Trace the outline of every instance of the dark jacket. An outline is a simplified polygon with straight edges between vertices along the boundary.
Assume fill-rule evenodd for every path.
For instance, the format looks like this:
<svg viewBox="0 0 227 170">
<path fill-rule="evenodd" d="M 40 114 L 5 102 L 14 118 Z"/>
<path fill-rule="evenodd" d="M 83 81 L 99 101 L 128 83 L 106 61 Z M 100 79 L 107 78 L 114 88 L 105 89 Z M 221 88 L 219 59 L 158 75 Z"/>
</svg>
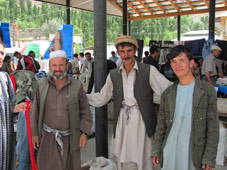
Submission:
<svg viewBox="0 0 227 170">
<path fill-rule="evenodd" d="M 149 55 L 149 56 L 144 58 L 143 61 L 144 64 L 148 64 L 153 65 L 158 71 L 159 69 L 159 67 L 158 60 L 153 58 L 153 57 Z"/>
<path fill-rule="evenodd" d="M 202 164 L 206 164 L 215 167 L 215 162 L 216 156 L 219 137 L 219 126 L 217 110 L 217 95 L 215 90 L 213 86 L 206 82 L 196 78 L 196 81 L 193 94 L 192 115 L 192 126 L 191 137 L 192 155 L 192 159 L 194 166 L 196 170 L 202 170 Z M 158 156 L 161 160 L 161 167 L 162 165 L 163 151 L 169 134 L 173 123 L 174 112 L 175 110 L 177 87 L 178 81 L 164 91 L 161 97 L 160 112 L 159 111 L 158 122 L 155 134 L 155 139 L 152 145 L 152 156 Z"/>
<path fill-rule="evenodd" d="M 150 137 L 154 134 L 157 121 L 155 112 L 154 108 L 153 97 L 153 90 L 150 85 L 149 81 L 150 71 L 150 65 L 144 64 L 138 62 L 138 70 L 136 73 L 136 77 L 134 85 L 134 96 L 139 106 L 140 111 L 145 124 L 146 130 L 147 135 Z M 111 70 L 110 73 L 111 80 L 113 84 L 113 96 L 114 110 L 114 114 L 113 137 L 115 137 L 116 128 L 121 107 L 122 107 L 122 101 L 124 100 L 123 89 L 123 83 L 121 70 L 118 68 Z"/>
</svg>

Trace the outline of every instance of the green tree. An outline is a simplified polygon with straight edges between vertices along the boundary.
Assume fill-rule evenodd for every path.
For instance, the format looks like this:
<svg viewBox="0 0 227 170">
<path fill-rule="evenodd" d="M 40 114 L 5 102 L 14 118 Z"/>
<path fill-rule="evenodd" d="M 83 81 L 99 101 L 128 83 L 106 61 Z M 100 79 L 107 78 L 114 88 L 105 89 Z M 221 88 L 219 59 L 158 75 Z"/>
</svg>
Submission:
<svg viewBox="0 0 227 170">
<path fill-rule="evenodd" d="M 10 12 L 9 19 L 10 17 L 10 22 L 13 22 L 14 20 L 14 1 L 16 0 L 9 0 L 9 8 Z"/>
<path fill-rule="evenodd" d="M 192 27 L 192 30 L 204 30 L 204 24 L 202 22 L 198 21 L 194 23 Z"/>
<path fill-rule="evenodd" d="M 188 16 L 181 16 L 181 32 L 184 33 L 192 30 L 192 27 L 194 23 L 194 19 L 193 21 L 192 17 Z"/>
<path fill-rule="evenodd" d="M 171 40 L 172 40 L 174 36 L 173 37 L 173 32 L 169 31 L 170 30 L 165 30 L 163 40 L 168 40 L 166 41 Z"/>
<path fill-rule="evenodd" d="M 47 16 L 48 11 L 48 7 L 47 3 L 42 3 L 41 11 L 42 17 L 42 22 L 48 22 L 48 14 Z"/>
<path fill-rule="evenodd" d="M 26 16 L 27 21 L 32 21 L 32 11 L 33 13 L 32 8 L 32 4 L 30 0 L 27 0 L 27 7 L 26 11 L 27 17 Z"/>
<path fill-rule="evenodd" d="M 36 17 L 37 17 L 38 13 L 38 9 L 37 9 L 36 5 L 33 6 L 33 10 L 32 13 L 33 11 L 33 16 Z"/>
<path fill-rule="evenodd" d="M 19 5 L 20 9 L 20 18 L 23 20 L 25 16 L 25 8 L 26 10 L 24 0 L 20 0 L 20 7 Z"/>
<path fill-rule="evenodd" d="M 0 3 L 0 17 L 3 21 L 6 17 L 6 15 L 5 11 L 7 4 L 6 0 L 1 0 Z"/>
<path fill-rule="evenodd" d="M 55 34 L 60 27 L 61 26 L 61 22 L 60 20 L 55 18 L 55 19 L 50 20 L 47 24 L 47 22 L 43 24 L 42 24 L 41 28 L 47 38 L 49 35 L 50 34 Z"/>
<path fill-rule="evenodd" d="M 144 40 L 144 46 L 149 46 L 149 43 L 150 39 L 147 35 Z"/>
<path fill-rule="evenodd" d="M 207 30 L 208 30 L 209 26 L 208 27 L 209 20 L 209 16 L 203 16 L 202 18 L 201 16 L 201 21 L 204 25 L 204 29 Z"/>
</svg>

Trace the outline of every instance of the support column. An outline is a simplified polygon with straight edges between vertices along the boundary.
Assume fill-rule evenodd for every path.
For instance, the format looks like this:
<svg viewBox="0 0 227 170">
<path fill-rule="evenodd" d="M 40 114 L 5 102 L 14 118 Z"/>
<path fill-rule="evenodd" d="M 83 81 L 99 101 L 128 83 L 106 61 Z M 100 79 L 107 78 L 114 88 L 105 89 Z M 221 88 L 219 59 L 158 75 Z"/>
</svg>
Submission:
<svg viewBox="0 0 227 170">
<path fill-rule="evenodd" d="M 127 35 L 127 0 L 122 0 L 123 6 L 123 35 Z"/>
<path fill-rule="evenodd" d="M 94 0 L 94 54 L 95 58 L 94 69 L 95 92 L 99 92 L 105 83 L 106 78 L 107 74 L 107 63 L 106 58 L 107 54 L 106 27 L 106 0 Z M 105 106 L 97 108 L 95 108 L 95 112 L 96 134 L 96 156 L 102 156 L 108 158 L 108 132 L 107 111 L 107 107 L 105 104 Z"/>
<path fill-rule="evenodd" d="M 177 17 L 177 36 L 178 34 L 177 38 L 179 42 L 180 41 L 181 33 L 181 17 L 179 14 Z"/>
<path fill-rule="evenodd" d="M 131 36 L 131 22 L 132 21 L 128 20 L 128 35 Z"/>
<path fill-rule="evenodd" d="M 216 0 L 210 0 L 209 3 L 209 39 L 210 39 L 214 40 L 215 32 L 215 8 Z"/>
<path fill-rule="evenodd" d="M 66 8 L 67 20 L 67 24 L 70 24 L 70 0 L 66 0 L 66 4 L 67 10 Z"/>
</svg>

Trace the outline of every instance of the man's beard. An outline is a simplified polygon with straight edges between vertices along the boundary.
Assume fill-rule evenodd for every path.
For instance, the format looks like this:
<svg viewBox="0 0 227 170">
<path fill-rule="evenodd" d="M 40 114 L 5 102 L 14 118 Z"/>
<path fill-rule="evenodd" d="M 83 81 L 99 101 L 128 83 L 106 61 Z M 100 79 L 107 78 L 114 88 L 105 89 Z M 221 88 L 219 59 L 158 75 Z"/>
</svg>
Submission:
<svg viewBox="0 0 227 170">
<path fill-rule="evenodd" d="M 60 71 L 56 71 L 52 72 L 50 69 L 49 72 L 50 73 L 48 73 L 50 77 L 54 79 L 55 80 L 61 80 L 66 77 L 67 73 L 67 69 L 61 74 L 63 75 L 56 75 L 53 73 L 58 72 Z"/>
</svg>

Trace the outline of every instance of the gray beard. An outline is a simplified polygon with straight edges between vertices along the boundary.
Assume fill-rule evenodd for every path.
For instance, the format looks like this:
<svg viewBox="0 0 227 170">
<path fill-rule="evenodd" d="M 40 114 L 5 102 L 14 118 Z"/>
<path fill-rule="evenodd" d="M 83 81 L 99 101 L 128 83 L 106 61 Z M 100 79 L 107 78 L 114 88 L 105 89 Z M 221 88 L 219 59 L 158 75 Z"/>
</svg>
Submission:
<svg viewBox="0 0 227 170">
<path fill-rule="evenodd" d="M 64 71 L 62 75 L 54 75 L 54 73 L 53 72 L 49 70 L 49 71 L 48 75 L 55 80 L 61 80 L 67 76 L 67 70 Z"/>
</svg>

